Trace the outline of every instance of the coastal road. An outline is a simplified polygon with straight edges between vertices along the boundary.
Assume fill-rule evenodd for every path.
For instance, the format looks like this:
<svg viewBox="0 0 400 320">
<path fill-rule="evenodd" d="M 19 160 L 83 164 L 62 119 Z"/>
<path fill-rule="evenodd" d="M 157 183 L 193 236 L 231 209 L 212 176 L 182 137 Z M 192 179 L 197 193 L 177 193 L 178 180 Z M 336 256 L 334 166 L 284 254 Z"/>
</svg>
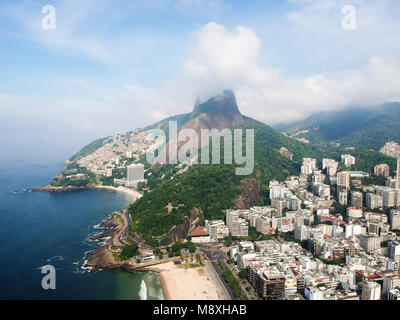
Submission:
<svg viewBox="0 0 400 320">
<path fill-rule="evenodd" d="M 200 250 L 204 253 L 205 253 L 212 269 L 213 269 L 219 281 L 225 289 L 229 296 L 230 300 L 237 300 L 237 299 L 234 294 L 232 289 L 230 286 L 223 277 L 222 273 L 217 262 L 218 259 L 222 260 L 223 259 L 224 259 L 223 253 L 219 252 L 221 251 L 216 251 L 213 253 L 205 249 L 201 248 Z"/>
<path fill-rule="evenodd" d="M 129 217 L 127 217 L 127 213 L 125 209 L 120 215 L 120 213 L 116 213 L 119 215 L 123 218 L 124 224 L 124 225 L 120 231 L 116 234 L 113 240 L 113 244 L 116 246 L 125 245 L 129 245 L 121 239 L 121 237 L 126 231 L 129 224 L 128 221 Z"/>
<path fill-rule="evenodd" d="M 207 259 L 205 262 L 205 269 L 208 277 L 211 278 L 216 285 L 217 292 L 220 299 L 223 300 L 231 300 L 230 294 L 229 293 L 226 289 L 223 283 L 223 282 L 209 260 Z"/>
</svg>

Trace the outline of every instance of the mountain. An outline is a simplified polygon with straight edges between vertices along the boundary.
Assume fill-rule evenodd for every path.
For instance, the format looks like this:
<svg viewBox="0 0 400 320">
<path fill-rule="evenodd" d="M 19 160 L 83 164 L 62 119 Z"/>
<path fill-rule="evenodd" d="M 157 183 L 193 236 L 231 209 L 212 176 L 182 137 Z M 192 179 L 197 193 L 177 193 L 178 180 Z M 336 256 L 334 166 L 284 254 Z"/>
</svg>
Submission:
<svg viewBox="0 0 400 320">
<path fill-rule="evenodd" d="M 194 131 L 198 137 L 201 137 L 201 130 L 206 129 L 211 130 L 215 129 L 220 130 L 227 128 L 240 126 L 244 124 L 244 120 L 238 108 L 235 96 L 232 90 L 225 90 L 222 93 L 210 98 L 205 102 L 201 104 L 197 98 L 193 111 L 189 114 L 180 115 L 166 119 L 157 124 L 156 127 L 162 129 L 166 132 L 167 127 L 170 121 L 177 121 L 177 137 L 184 129 L 190 129 Z M 177 141 L 173 140 L 168 142 L 165 149 L 161 152 L 155 164 L 158 165 L 169 162 L 169 156 L 176 157 L 178 150 L 186 143 L 188 148 L 190 147 L 199 148 L 201 143 L 200 138 L 199 138 L 196 145 L 192 145 L 197 142 L 188 139 L 185 141 Z M 171 148 L 176 151 L 169 153 Z"/>
<path fill-rule="evenodd" d="M 293 138 L 307 140 L 312 143 L 324 146 L 333 145 L 339 145 L 343 147 L 350 147 L 379 150 L 389 141 L 400 142 L 400 102 L 392 102 L 383 104 L 374 108 L 351 108 L 346 110 L 323 112 L 316 113 L 304 120 L 294 123 L 276 126 L 276 129 L 286 133 Z"/>
<path fill-rule="evenodd" d="M 167 164 L 150 167 L 146 174 L 151 191 L 138 200 L 128 208 L 132 216 L 131 232 L 150 245 L 166 244 L 186 237 L 188 233 L 207 219 L 223 219 L 227 208 L 248 208 L 253 205 L 258 205 L 266 204 L 268 200 L 269 180 L 274 179 L 284 180 L 288 175 L 299 174 L 302 157 L 315 157 L 321 161 L 323 156 L 331 156 L 337 158 L 337 154 L 324 152 L 310 145 L 306 145 L 284 135 L 264 124 L 241 114 L 233 92 L 228 90 L 212 98 L 203 103 L 196 102 L 194 109 L 191 113 L 168 118 L 148 128 L 166 128 L 170 119 L 177 120 L 180 124 L 178 132 L 186 128 L 194 129 L 198 134 L 200 129 L 208 129 L 241 128 L 244 133 L 246 129 L 254 129 L 255 134 L 254 149 L 254 172 L 247 176 L 239 176 L 235 174 L 235 165 L 214 165 L 210 164 L 178 165 Z"/>
<path fill-rule="evenodd" d="M 319 166 L 324 158 L 340 159 L 340 154 L 337 150 L 329 151 L 321 147 L 300 142 L 295 138 L 285 135 L 265 124 L 241 114 L 233 92 L 229 89 L 204 102 L 196 101 L 192 112 L 167 118 L 143 129 L 138 129 L 124 134 L 97 140 L 85 147 L 72 158 L 75 158 L 68 171 L 76 173 L 77 167 L 84 167 L 84 173 L 90 172 L 92 180 L 97 179 L 103 183 L 112 183 L 113 178 L 122 178 L 126 171 L 125 166 L 133 162 L 142 162 L 145 166 L 148 192 L 128 208 L 132 218 L 129 231 L 131 236 L 141 242 L 154 246 L 171 243 L 184 238 L 196 227 L 204 224 L 204 220 L 224 219 L 226 208 L 248 208 L 254 205 L 269 205 L 269 182 L 273 179 L 283 181 L 287 176 L 299 174 L 303 157 L 317 158 Z M 194 130 L 198 135 L 202 129 L 242 129 L 243 134 L 248 129 L 254 129 L 254 170 L 247 176 L 236 175 L 237 164 L 193 164 L 189 163 L 167 164 L 152 166 L 146 162 L 144 155 L 147 149 L 155 147 L 158 142 L 150 135 L 149 130 L 157 128 L 163 130 L 168 134 L 169 121 L 177 121 L 177 133 L 186 128 Z M 373 167 L 378 163 L 387 163 L 394 167 L 393 159 L 377 152 L 352 150 L 347 152 L 357 157 L 357 164 L 351 169 L 373 172 Z M 100 175 L 109 166 L 114 167 L 111 177 L 105 178 Z M 221 143 L 221 159 L 225 155 Z M 330 122 L 321 118 L 317 123 Z M 173 137 L 167 137 L 169 145 Z M 246 145 L 241 150 L 246 154 Z M 125 153 L 132 153 L 129 158 Z M 118 164 L 113 160 L 118 157 Z M 340 131 L 331 134 L 339 135 Z"/>
</svg>

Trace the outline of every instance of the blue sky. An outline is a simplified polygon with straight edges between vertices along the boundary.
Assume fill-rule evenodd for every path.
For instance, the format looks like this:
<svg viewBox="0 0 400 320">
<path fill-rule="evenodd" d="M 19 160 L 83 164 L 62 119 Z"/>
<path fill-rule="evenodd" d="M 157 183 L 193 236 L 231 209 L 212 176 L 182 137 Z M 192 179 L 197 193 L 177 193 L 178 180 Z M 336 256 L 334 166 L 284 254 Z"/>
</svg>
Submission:
<svg viewBox="0 0 400 320">
<path fill-rule="evenodd" d="M 35 158 L 64 159 L 83 145 L 94 139 L 150 124 L 166 116 L 191 111 L 196 96 L 205 98 L 225 88 L 234 89 L 242 113 L 256 118 L 269 124 L 299 120 L 314 111 L 342 109 L 354 104 L 371 107 L 383 101 L 400 99 L 400 20 L 400 3 L 395 0 L 314 0 L 261 1 L 183 0 L 118 1 L 99 0 L 93 1 L 60 1 L 4 1 L 0 3 L 0 144 L 3 150 L 0 159 Z M 46 5 L 52 5 L 56 10 L 56 30 L 44 30 L 41 25 L 42 9 Z M 356 30 L 342 29 L 342 7 L 351 4 L 356 10 Z"/>
</svg>

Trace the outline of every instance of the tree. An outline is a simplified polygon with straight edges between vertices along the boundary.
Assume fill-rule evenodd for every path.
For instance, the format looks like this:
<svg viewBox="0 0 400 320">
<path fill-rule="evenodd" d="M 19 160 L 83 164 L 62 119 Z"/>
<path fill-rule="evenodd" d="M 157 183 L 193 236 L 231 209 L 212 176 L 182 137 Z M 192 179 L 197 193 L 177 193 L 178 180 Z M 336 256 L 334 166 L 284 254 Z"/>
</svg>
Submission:
<svg viewBox="0 0 400 320">
<path fill-rule="evenodd" d="M 189 250 L 190 253 L 194 253 L 196 250 L 196 246 L 190 241 L 189 241 L 185 243 L 185 247 Z"/>
<path fill-rule="evenodd" d="M 225 243 L 224 241 L 225 246 L 231 246 L 232 244 L 232 237 L 228 237 L 225 239 Z"/>
<path fill-rule="evenodd" d="M 247 268 L 244 268 L 240 270 L 239 275 L 240 278 L 247 278 L 248 276 L 248 272 Z"/>
<path fill-rule="evenodd" d="M 139 255 L 138 246 L 135 242 L 134 244 L 128 245 L 123 247 L 121 252 L 119 256 L 122 260 L 126 260 L 134 256 Z"/>
</svg>

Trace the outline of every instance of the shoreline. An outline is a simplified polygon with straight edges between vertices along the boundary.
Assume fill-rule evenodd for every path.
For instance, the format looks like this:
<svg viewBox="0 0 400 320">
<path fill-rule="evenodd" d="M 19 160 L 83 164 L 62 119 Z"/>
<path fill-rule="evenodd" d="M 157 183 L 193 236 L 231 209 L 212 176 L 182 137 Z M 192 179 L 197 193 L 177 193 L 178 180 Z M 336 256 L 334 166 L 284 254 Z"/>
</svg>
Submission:
<svg viewBox="0 0 400 320">
<path fill-rule="evenodd" d="M 161 284 L 164 300 L 172 300 L 168 288 L 166 280 L 164 274 L 162 272 L 158 272 L 158 274 Z"/>
<path fill-rule="evenodd" d="M 100 189 L 112 191 L 117 192 L 121 192 L 126 194 L 135 198 L 135 200 L 140 198 L 144 195 L 137 191 L 136 190 L 121 186 L 117 187 L 112 186 L 94 185 L 88 185 L 87 188 Z"/>
<path fill-rule="evenodd" d="M 55 187 L 50 185 L 46 185 L 46 186 L 32 188 L 30 191 L 35 192 L 61 192 L 76 191 L 88 189 L 100 189 L 107 190 L 115 192 L 121 192 L 134 198 L 134 200 L 139 199 L 144 196 L 142 194 L 136 190 L 122 186 L 116 187 L 112 186 L 94 185 L 81 186 L 79 187 L 73 186 L 59 187 Z"/>
<path fill-rule="evenodd" d="M 184 267 L 183 265 L 176 265 L 170 261 L 155 266 L 145 267 L 140 271 L 150 271 L 158 273 L 160 280 L 164 297 L 164 300 L 223 300 L 219 292 L 218 285 L 213 278 L 208 272 L 206 266 L 191 268 Z"/>
</svg>

